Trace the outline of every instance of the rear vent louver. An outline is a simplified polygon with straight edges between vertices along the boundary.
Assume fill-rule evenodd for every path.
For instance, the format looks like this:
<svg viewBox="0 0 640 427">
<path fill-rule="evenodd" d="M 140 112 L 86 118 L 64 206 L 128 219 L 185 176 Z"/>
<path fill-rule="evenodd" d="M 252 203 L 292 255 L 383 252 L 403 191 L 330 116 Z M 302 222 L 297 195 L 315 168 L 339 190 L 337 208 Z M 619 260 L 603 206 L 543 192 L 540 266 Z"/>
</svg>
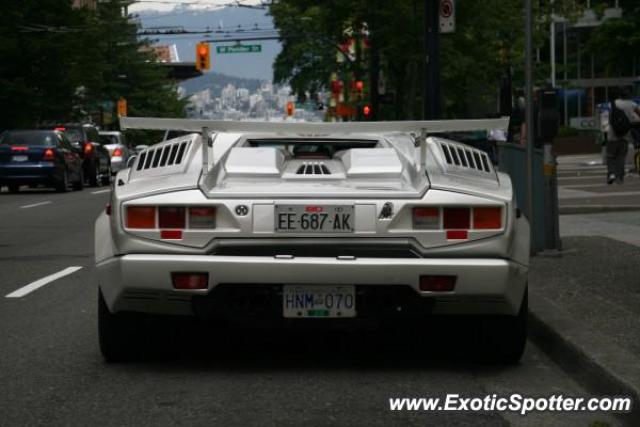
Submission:
<svg viewBox="0 0 640 427">
<path fill-rule="evenodd" d="M 298 168 L 296 174 L 299 175 L 330 175 L 331 173 L 325 164 L 321 162 L 305 162 Z"/>
<path fill-rule="evenodd" d="M 150 148 L 140 153 L 139 160 L 138 160 L 136 169 L 137 171 L 178 165 L 184 160 L 190 141 L 181 141 L 176 143 L 164 144 L 156 148 Z"/>
<path fill-rule="evenodd" d="M 440 142 L 440 146 L 447 164 L 461 168 L 471 169 L 491 174 L 492 170 L 487 154 L 476 149 L 471 148 L 456 144 Z"/>
</svg>

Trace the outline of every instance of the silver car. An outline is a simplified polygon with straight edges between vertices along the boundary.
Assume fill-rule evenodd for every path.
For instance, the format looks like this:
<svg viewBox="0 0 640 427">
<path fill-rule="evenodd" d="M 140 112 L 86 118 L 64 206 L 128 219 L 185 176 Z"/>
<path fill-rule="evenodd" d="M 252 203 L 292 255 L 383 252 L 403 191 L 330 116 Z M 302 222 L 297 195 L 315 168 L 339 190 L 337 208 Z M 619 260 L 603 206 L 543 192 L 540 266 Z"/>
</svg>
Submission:
<svg viewBox="0 0 640 427">
<path fill-rule="evenodd" d="M 439 132 L 505 128 L 506 120 L 352 123 L 269 123 L 219 122 L 198 120 L 122 118 L 122 128 L 171 129 L 195 132 L 151 146 L 137 157 L 130 168 L 118 173 L 109 209 L 98 217 L 95 228 L 95 253 L 99 284 L 99 333 L 102 352 L 107 361 L 127 360 L 139 348 L 146 315 L 182 315 L 232 322 L 251 322 L 279 327 L 380 322 L 388 318 L 421 319 L 428 315 L 465 316 L 471 328 L 478 328 L 480 353 L 504 362 L 518 361 L 526 343 L 527 283 L 529 264 L 529 223 L 517 208 L 510 177 L 495 170 L 486 153 L 461 143 L 436 137 Z"/>
<path fill-rule="evenodd" d="M 108 150 L 111 157 L 111 169 L 113 174 L 127 167 L 127 162 L 133 153 L 126 141 L 125 135 L 121 132 L 117 131 L 99 131 L 99 143 Z"/>
</svg>

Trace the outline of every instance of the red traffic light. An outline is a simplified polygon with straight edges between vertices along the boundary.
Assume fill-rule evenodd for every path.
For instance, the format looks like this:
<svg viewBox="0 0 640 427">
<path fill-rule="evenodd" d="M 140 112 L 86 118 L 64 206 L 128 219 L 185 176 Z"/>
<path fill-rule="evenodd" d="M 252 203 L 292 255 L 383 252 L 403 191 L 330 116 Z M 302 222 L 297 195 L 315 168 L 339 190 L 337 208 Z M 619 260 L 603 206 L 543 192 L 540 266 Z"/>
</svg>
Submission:
<svg viewBox="0 0 640 427">
<path fill-rule="evenodd" d="M 294 112 L 294 106 L 293 102 L 288 102 L 286 107 L 287 113 L 288 116 L 292 116 Z"/>
<path fill-rule="evenodd" d="M 371 113 L 371 109 L 369 105 L 365 105 L 362 110 L 363 113 L 365 117 L 369 117 L 369 116 Z"/>
<path fill-rule="evenodd" d="M 362 92 L 364 88 L 364 84 L 363 81 L 359 80 L 355 82 L 355 87 L 358 92 Z"/>
<path fill-rule="evenodd" d="M 202 56 L 206 55 L 208 53 L 208 49 L 206 45 L 200 44 L 198 47 L 198 54 Z"/>
</svg>

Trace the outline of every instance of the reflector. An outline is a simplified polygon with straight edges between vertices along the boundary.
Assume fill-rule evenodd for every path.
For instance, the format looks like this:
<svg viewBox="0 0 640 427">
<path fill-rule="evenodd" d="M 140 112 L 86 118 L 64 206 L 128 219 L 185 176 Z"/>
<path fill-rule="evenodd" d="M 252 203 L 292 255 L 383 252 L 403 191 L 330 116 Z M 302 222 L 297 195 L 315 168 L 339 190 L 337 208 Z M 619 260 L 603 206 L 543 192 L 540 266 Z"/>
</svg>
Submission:
<svg viewBox="0 0 640 427">
<path fill-rule="evenodd" d="M 208 273 L 171 273 L 173 286 L 177 289 L 206 289 L 208 284 Z"/>
<path fill-rule="evenodd" d="M 453 291 L 455 287 L 456 280 L 456 276 L 420 276 L 420 280 L 419 287 L 421 291 L 444 292 Z"/>
<path fill-rule="evenodd" d="M 438 229 L 440 226 L 440 212 L 439 208 L 435 207 L 414 207 L 413 210 L 413 225 L 414 229 Z"/>
</svg>

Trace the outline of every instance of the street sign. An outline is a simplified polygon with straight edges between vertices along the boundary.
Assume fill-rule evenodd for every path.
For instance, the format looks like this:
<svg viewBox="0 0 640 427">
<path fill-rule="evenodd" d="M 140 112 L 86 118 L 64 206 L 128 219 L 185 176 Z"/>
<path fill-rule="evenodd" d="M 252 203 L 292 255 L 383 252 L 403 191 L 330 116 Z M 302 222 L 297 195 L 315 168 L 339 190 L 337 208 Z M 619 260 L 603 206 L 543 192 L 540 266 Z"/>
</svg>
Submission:
<svg viewBox="0 0 640 427">
<path fill-rule="evenodd" d="M 439 17 L 440 33 L 450 33 L 455 31 L 455 0 L 440 0 Z"/>
<path fill-rule="evenodd" d="M 224 46 L 217 46 L 216 50 L 218 54 L 244 53 L 257 53 L 261 52 L 261 45 L 228 45 Z"/>
<path fill-rule="evenodd" d="M 127 100 L 123 98 L 120 98 L 117 103 L 117 110 L 118 116 L 122 117 L 126 117 L 127 115 Z"/>
</svg>

